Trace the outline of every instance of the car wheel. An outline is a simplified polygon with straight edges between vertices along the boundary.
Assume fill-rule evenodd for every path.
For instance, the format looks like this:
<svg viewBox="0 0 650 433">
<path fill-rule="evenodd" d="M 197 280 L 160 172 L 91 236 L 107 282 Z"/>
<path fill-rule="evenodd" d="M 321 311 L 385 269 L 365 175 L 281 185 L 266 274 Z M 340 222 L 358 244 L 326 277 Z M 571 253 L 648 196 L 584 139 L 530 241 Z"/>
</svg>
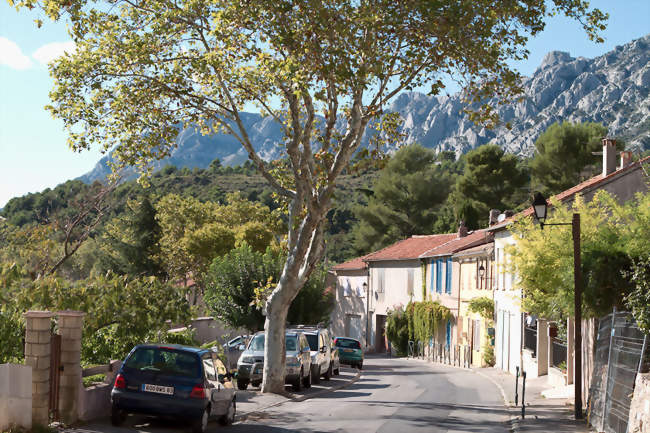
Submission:
<svg viewBox="0 0 650 433">
<path fill-rule="evenodd" d="M 237 386 L 239 390 L 246 390 L 248 386 L 249 382 L 246 380 L 237 380 Z"/>
<path fill-rule="evenodd" d="M 124 410 L 123 410 L 116 408 L 118 407 L 112 406 L 111 411 L 111 424 L 114 426 L 120 426 L 125 421 L 127 414 Z"/>
<path fill-rule="evenodd" d="M 203 412 L 201 416 L 193 421 L 192 426 L 192 432 L 195 433 L 205 433 L 207 427 L 209 416 L 209 408 L 206 408 Z"/>
<path fill-rule="evenodd" d="M 336 376 L 340 375 L 340 365 L 339 368 L 338 368 L 333 371 Z"/>
<path fill-rule="evenodd" d="M 312 370 L 311 379 L 312 384 L 316 384 L 320 383 L 320 368 L 317 364 L 315 367 L 312 367 L 311 372 Z"/>
<path fill-rule="evenodd" d="M 294 391 L 298 392 L 302 391 L 302 384 L 303 384 L 302 380 L 303 372 L 302 367 L 300 373 L 297 378 L 293 383 L 292 386 Z"/>
<path fill-rule="evenodd" d="M 236 401 L 233 399 L 228 409 L 228 412 L 219 418 L 219 423 L 224 426 L 231 425 L 233 424 L 235 420 L 236 410 Z"/>
<path fill-rule="evenodd" d="M 303 385 L 305 389 L 307 389 L 311 388 L 312 382 L 312 376 L 311 371 L 310 373 L 306 375 L 303 379 Z"/>
<path fill-rule="evenodd" d="M 251 382 L 251 385 L 254 387 L 259 387 L 261 385 L 261 381 L 254 381 L 256 382 Z"/>
<path fill-rule="evenodd" d="M 332 364 L 330 363 L 327 370 L 324 375 L 323 374 L 325 380 L 330 380 L 330 379 L 332 375 Z"/>
<path fill-rule="evenodd" d="M 358 363 L 357 365 L 360 370 L 363 369 L 363 363 L 361 362 L 362 363 Z"/>
</svg>

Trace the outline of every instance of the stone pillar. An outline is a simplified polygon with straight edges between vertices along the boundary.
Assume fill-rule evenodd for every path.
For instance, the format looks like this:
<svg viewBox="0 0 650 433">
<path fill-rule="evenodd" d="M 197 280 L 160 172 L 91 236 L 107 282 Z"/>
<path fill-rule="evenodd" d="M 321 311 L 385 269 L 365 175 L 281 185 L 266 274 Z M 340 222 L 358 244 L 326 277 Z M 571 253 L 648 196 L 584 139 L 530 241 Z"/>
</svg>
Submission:
<svg viewBox="0 0 650 433">
<path fill-rule="evenodd" d="M 548 322 L 544 319 L 537 319 L 537 362 L 538 376 L 542 376 L 548 374 L 549 353 L 548 349 L 549 349 Z"/>
<path fill-rule="evenodd" d="M 554 338 L 555 337 L 551 336 L 551 332 L 552 328 L 548 326 L 547 332 L 548 336 L 547 345 L 548 348 L 547 351 L 548 360 L 547 365 L 547 372 L 551 370 L 550 369 L 553 365 L 553 344 Z"/>
<path fill-rule="evenodd" d="M 32 425 L 48 426 L 49 422 L 50 365 L 51 345 L 51 321 L 52 313 L 45 311 L 29 311 L 24 314 L 26 324 L 25 347 L 25 364 L 32 367 Z"/>
<path fill-rule="evenodd" d="M 575 338 L 574 331 L 575 333 L 574 322 L 574 318 L 567 318 L 567 362 L 566 360 L 567 367 L 567 385 L 574 383 L 574 373 L 575 369 L 574 362 Z"/>
<path fill-rule="evenodd" d="M 78 400 L 82 377 L 82 371 L 80 362 L 81 340 L 84 313 L 77 311 L 62 311 L 57 313 L 58 317 L 58 326 L 61 337 L 61 364 L 63 368 L 61 378 L 59 397 L 59 410 L 61 421 L 67 424 L 72 424 L 78 420 Z"/>
</svg>

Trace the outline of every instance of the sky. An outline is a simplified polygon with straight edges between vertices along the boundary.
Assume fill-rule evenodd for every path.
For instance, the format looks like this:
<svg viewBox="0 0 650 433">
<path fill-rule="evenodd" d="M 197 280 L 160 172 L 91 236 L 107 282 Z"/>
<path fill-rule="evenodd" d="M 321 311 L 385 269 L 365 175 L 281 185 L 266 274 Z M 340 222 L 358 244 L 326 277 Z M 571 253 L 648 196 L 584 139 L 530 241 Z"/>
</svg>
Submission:
<svg viewBox="0 0 650 433">
<path fill-rule="evenodd" d="M 64 23 L 54 23 L 32 12 L 24 11 L 18 12 L 5 1 L 0 0 L 0 208 L 11 198 L 53 187 L 90 171 L 102 156 L 98 149 L 76 153 L 67 146 L 67 135 L 60 120 L 55 119 L 43 107 L 50 102 L 48 95 L 53 83 L 48 72 L 47 63 L 67 50 L 74 49 Z M 523 75 L 531 75 L 541 62 L 545 54 L 550 51 L 567 51 L 574 57 L 582 56 L 589 58 L 599 56 L 617 46 L 650 33 L 650 0 L 626 0 L 622 1 L 598 0 L 591 4 L 610 14 L 607 30 L 603 34 L 605 41 L 602 45 L 590 42 L 578 23 L 561 17 L 551 19 L 543 33 L 528 42 L 529 60 L 514 65 Z M 43 18 L 43 25 L 39 30 L 34 23 L 35 18 Z"/>
</svg>

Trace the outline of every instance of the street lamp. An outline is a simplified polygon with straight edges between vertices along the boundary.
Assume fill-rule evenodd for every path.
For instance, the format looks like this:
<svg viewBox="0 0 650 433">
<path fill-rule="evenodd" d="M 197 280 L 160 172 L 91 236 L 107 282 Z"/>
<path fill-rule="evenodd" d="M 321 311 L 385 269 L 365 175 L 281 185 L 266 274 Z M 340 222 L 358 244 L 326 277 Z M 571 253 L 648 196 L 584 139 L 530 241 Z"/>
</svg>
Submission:
<svg viewBox="0 0 650 433">
<path fill-rule="evenodd" d="M 479 266 L 478 272 L 480 279 L 480 287 L 478 288 L 482 289 L 482 284 L 483 278 L 485 274 L 485 269 L 482 263 L 481 262 L 480 268 Z"/>
<path fill-rule="evenodd" d="M 581 305 L 582 283 L 581 268 L 580 245 L 580 213 L 573 213 L 572 223 L 545 223 L 547 215 L 548 205 L 547 201 L 541 193 L 537 192 L 534 197 L 532 205 L 536 219 L 539 221 L 541 230 L 546 225 L 571 225 L 574 250 L 574 346 L 575 379 L 574 377 L 575 415 L 575 419 L 582 419 L 582 349 L 581 326 Z"/>
</svg>

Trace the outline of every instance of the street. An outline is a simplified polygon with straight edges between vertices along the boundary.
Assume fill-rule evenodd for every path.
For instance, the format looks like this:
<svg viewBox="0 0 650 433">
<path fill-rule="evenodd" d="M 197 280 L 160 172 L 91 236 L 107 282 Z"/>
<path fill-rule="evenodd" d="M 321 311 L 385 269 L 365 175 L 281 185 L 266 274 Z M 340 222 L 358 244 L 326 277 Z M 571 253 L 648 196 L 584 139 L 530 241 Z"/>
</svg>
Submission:
<svg viewBox="0 0 650 433">
<path fill-rule="evenodd" d="M 468 370 L 414 360 L 367 357 L 359 380 L 341 389 L 325 393 L 323 386 L 316 386 L 302 394 L 315 396 L 303 401 L 291 401 L 279 396 L 262 395 L 257 391 L 238 392 L 238 421 L 230 427 L 222 427 L 211 421 L 207 431 L 216 432 L 222 429 L 233 433 L 258 432 L 264 433 L 311 432 L 507 432 L 507 415 L 499 389 L 485 378 Z M 190 430 L 186 424 L 131 415 L 123 427 L 115 428 L 106 420 L 81 427 L 73 432 L 121 432 L 138 431 L 156 433 L 184 433 Z M 352 379 L 357 371 L 343 368 L 340 376 L 331 381 L 337 387 Z"/>
</svg>

